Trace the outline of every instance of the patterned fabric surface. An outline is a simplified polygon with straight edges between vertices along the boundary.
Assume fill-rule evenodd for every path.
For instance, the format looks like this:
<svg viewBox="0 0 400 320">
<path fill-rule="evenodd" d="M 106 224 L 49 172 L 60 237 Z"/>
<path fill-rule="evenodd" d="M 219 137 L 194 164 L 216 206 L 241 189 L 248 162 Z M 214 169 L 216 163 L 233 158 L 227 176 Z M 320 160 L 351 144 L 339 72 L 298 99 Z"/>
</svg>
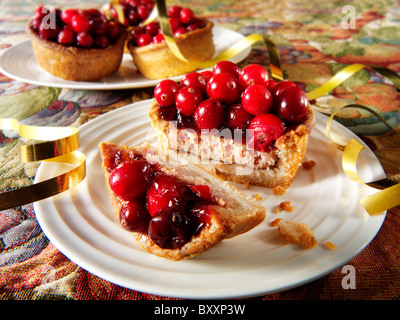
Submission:
<svg viewBox="0 0 400 320">
<path fill-rule="evenodd" d="M 257 33 L 267 36 L 277 44 L 285 77 L 297 83 L 307 92 L 323 84 L 346 65 L 356 63 L 380 65 L 400 73 L 400 2 L 395 0 L 371 0 L 355 1 L 249 0 L 245 1 L 223 0 L 182 0 L 169 2 L 191 7 L 199 15 L 212 19 L 216 25 L 247 35 Z M 68 259 L 48 240 L 38 224 L 32 204 L 0 212 L 0 299 L 11 299 L 161 299 L 165 298 L 124 288 L 104 280 L 86 271 Z M 152 97 L 153 88 L 111 91 L 91 91 L 59 89 L 32 85 L 10 79 L 0 73 L 0 118 L 10 117 L 24 119 L 24 123 L 35 125 L 78 126 L 102 114 L 130 103 Z M 356 289 L 343 289 L 342 284 L 342 267 L 315 281 L 290 290 L 261 297 L 258 299 L 400 299 L 400 207 L 390 209 L 381 229 L 373 241 L 359 254 L 346 264 L 353 266 L 356 272 Z M 315 109 L 329 113 L 343 105 L 355 102 L 375 108 L 394 128 L 399 126 L 400 93 L 393 84 L 377 73 L 364 69 L 317 102 Z M 338 120 L 362 138 L 376 154 L 389 177 L 396 179 L 400 173 L 400 135 L 392 133 L 368 112 L 354 109 L 347 109 L 339 113 Z M 39 164 L 21 164 L 18 160 L 18 148 L 21 142 L 17 135 L 9 132 L 0 132 L 0 190 L 8 190 L 32 184 Z M 0 50 L 6 49 L 26 39 L 25 26 L 37 5 L 36 1 L 2 0 L 0 14 Z M 256 63 L 268 66 L 268 54 L 265 48 L 256 45 L 241 65 Z M 77 6 L 72 0 L 57 0 L 50 3 L 59 7 Z M 79 2 L 81 7 L 98 7 L 105 2 L 98 0 Z"/>
</svg>

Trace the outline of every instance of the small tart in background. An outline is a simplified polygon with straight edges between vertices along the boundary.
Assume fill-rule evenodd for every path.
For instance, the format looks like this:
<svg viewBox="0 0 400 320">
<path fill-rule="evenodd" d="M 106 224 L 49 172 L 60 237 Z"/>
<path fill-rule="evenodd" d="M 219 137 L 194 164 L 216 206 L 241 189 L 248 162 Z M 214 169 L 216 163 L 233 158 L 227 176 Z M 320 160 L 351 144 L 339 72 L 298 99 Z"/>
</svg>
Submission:
<svg viewBox="0 0 400 320">
<path fill-rule="evenodd" d="M 117 41 L 113 44 L 105 48 L 82 48 L 75 46 L 65 46 L 53 41 L 42 39 L 34 29 L 30 23 L 28 29 L 29 34 L 32 41 L 33 51 L 38 64 L 45 70 L 51 74 L 66 80 L 77 81 L 97 81 L 114 73 L 119 69 L 122 59 L 127 32 L 122 29 Z"/>
<path fill-rule="evenodd" d="M 165 41 L 158 43 L 152 43 L 148 45 L 140 47 L 134 45 L 133 41 L 128 41 L 127 47 L 138 70 L 146 77 L 152 79 L 159 79 L 171 77 L 187 73 L 198 69 L 195 65 L 187 63 L 177 58 L 172 52 Z M 214 24 L 210 21 L 205 21 L 205 27 L 191 31 L 187 33 L 178 36 L 174 38 L 183 56 L 189 61 L 193 63 L 198 63 L 206 61 L 212 58 L 215 52 L 212 30 Z"/>
</svg>

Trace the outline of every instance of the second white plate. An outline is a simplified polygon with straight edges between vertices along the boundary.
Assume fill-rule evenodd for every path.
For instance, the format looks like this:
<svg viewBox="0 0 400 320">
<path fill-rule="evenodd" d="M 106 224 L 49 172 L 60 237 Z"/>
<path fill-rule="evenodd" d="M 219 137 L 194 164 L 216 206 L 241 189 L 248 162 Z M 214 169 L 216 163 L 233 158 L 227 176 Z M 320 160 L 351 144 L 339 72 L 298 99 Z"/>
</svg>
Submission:
<svg viewBox="0 0 400 320">
<path fill-rule="evenodd" d="M 138 73 L 130 54 L 124 53 L 123 60 L 120 69 L 113 75 L 96 82 L 85 82 L 69 81 L 53 76 L 40 67 L 34 56 L 31 41 L 29 40 L 12 47 L 1 54 L 0 59 L 0 71 L 5 75 L 13 79 L 37 85 L 74 89 L 106 90 L 117 89 L 125 89 L 155 86 L 161 80 L 155 80 L 149 79 Z M 223 28 L 213 27 L 213 37 L 217 55 L 229 48 L 238 41 L 244 38 L 242 34 Z M 248 47 L 230 59 L 232 61 L 237 63 L 244 59 L 250 53 L 251 47 Z M 183 76 L 183 75 L 171 78 L 178 82 Z"/>
<path fill-rule="evenodd" d="M 81 150 L 87 157 L 87 177 L 75 188 L 51 198 L 35 203 L 35 213 L 43 230 L 53 244 L 73 261 L 93 274 L 119 285 L 139 291 L 166 296 L 201 299 L 247 297 L 277 292 L 301 285 L 323 276 L 345 264 L 362 250 L 375 236 L 384 221 L 385 213 L 369 216 L 358 200 L 376 191 L 363 185 L 352 182 L 343 172 L 341 165 L 341 152 L 330 142 L 325 133 L 326 117 L 316 113 L 317 122 L 309 140 L 306 159 L 316 161 L 316 166 L 310 170 L 300 169 L 295 181 L 283 196 L 273 195 L 271 189 L 258 187 L 240 188 L 252 198 L 258 193 L 262 198 L 261 202 L 267 209 L 266 221 L 247 233 L 225 241 L 207 252 L 193 259 L 176 262 L 154 256 L 144 251 L 136 245 L 129 232 L 124 230 L 114 216 L 104 181 L 98 144 L 106 140 L 119 144 L 136 145 L 146 141 L 154 141 L 155 135 L 148 117 L 148 110 L 152 101 L 148 100 L 112 111 L 89 122 L 80 128 Z M 276 227 L 271 227 L 270 222 L 277 218 L 306 222 L 314 233 L 320 245 L 309 250 L 285 242 L 279 235 Z M 383 170 L 373 153 L 366 147 L 359 158 L 359 170 L 364 181 L 382 178 Z M 43 162 L 37 173 L 36 181 L 50 178 L 65 168 L 60 164 Z M 282 201 L 288 200 L 296 207 L 294 212 L 273 213 L 274 208 Z M 358 138 L 348 130 L 334 122 L 331 129 L 347 139 Z M 326 241 L 331 241 L 337 246 L 337 250 L 329 250 L 322 244 Z"/>
</svg>

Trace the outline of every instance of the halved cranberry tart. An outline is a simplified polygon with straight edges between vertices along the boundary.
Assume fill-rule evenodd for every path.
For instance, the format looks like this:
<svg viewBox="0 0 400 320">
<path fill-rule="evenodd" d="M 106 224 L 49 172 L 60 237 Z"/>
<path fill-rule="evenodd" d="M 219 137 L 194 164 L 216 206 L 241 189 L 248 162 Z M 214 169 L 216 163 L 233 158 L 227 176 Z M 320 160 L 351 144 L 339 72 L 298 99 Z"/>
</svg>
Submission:
<svg viewBox="0 0 400 320">
<path fill-rule="evenodd" d="M 254 201 L 249 199 L 241 192 L 199 166 L 188 164 L 184 165 L 171 159 L 164 158 L 155 153 L 148 143 L 144 143 L 136 147 L 118 146 L 108 142 L 102 142 L 100 146 L 105 181 L 109 191 L 112 206 L 117 217 L 124 228 L 131 232 L 138 245 L 154 255 L 174 260 L 179 260 L 194 257 L 206 251 L 223 240 L 246 232 L 253 228 L 263 221 L 265 217 L 265 209 Z"/>
<path fill-rule="evenodd" d="M 268 71 L 260 65 L 252 64 L 241 69 L 231 61 L 221 61 L 215 65 L 212 71 L 193 72 L 184 76 L 179 84 L 169 79 L 163 80 L 156 87 L 154 93 L 155 98 L 149 113 L 153 127 L 157 130 L 160 152 L 175 150 L 184 151 L 187 157 L 193 161 L 198 162 L 223 178 L 241 183 L 273 187 L 288 188 L 295 178 L 305 153 L 309 135 L 315 123 L 313 110 L 302 90 L 292 82 L 284 81 L 277 83 L 269 78 Z"/>
<path fill-rule="evenodd" d="M 177 58 L 168 47 L 165 41 L 158 21 L 154 21 L 144 26 L 138 26 L 131 29 L 128 38 L 128 42 L 127 46 L 139 71 L 148 78 L 153 79 L 161 79 L 183 74 L 193 71 L 198 68 L 191 64 L 189 64 Z M 213 57 L 215 50 L 212 31 L 213 23 L 209 20 L 196 17 L 191 8 L 183 8 L 179 6 L 173 6 L 168 9 L 168 13 L 171 29 L 174 34 L 174 38 L 182 54 L 189 62 L 196 63 L 207 61 Z"/>
<path fill-rule="evenodd" d="M 34 55 L 40 66 L 52 75 L 68 80 L 77 81 L 96 81 L 113 74 L 119 69 L 122 59 L 127 33 L 118 23 L 106 20 L 100 11 L 96 9 L 81 10 L 77 9 L 50 9 L 41 6 L 36 9 L 33 19 L 28 23 L 28 31 L 31 37 Z"/>
</svg>

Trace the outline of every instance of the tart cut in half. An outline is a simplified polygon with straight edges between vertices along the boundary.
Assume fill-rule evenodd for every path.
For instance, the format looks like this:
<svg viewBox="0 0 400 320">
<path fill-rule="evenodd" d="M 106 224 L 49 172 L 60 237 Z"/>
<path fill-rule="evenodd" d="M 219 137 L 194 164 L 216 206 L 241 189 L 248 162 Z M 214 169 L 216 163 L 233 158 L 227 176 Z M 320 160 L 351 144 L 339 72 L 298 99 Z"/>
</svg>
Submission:
<svg viewBox="0 0 400 320">
<path fill-rule="evenodd" d="M 138 245 L 147 251 L 155 255 L 173 260 L 179 260 L 194 257 L 208 250 L 225 239 L 231 238 L 248 231 L 261 223 L 265 218 L 265 209 L 254 200 L 249 199 L 246 195 L 223 180 L 197 165 L 190 163 L 182 163 L 178 160 L 158 155 L 152 147 L 147 143 L 134 147 L 120 146 L 104 141 L 100 146 L 105 182 L 108 189 L 114 212 L 123 227 L 131 232 Z"/>
<path fill-rule="evenodd" d="M 302 90 L 291 81 L 283 81 L 278 83 L 269 79 L 267 70 L 258 65 L 250 65 L 241 69 L 232 62 L 224 61 L 216 64 L 213 71 L 194 72 L 184 76 L 179 84 L 169 79 L 161 81 L 155 88 L 155 97 L 149 112 L 151 123 L 157 133 L 160 152 L 174 152 L 183 154 L 191 161 L 199 164 L 225 179 L 249 185 L 288 188 L 294 180 L 304 157 L 310 133 L 315 123 L 313 110 Z"/>
</svg>

